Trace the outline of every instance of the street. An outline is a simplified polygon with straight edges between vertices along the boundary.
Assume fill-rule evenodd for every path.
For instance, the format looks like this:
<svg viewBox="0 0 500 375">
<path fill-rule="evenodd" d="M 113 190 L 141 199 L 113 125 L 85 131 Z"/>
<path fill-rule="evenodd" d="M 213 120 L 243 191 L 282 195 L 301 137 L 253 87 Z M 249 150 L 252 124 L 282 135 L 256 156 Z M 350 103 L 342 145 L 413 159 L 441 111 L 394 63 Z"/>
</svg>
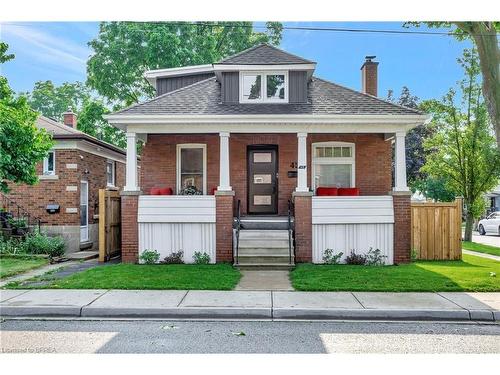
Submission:
<svg viewBox="0 0 500 375">
<path fill-rule="evenodd" d="M 4 320 L 0 325 L 1 352 L 6 353 L 500 353 L 500 324 L 417 322 L 378 322 L 356 321 L 337 322 L 279 321 L 193 321 L 130 320 L 116 321 L 107 320 L 97 321 L 75 320 Z"/>
</svg>

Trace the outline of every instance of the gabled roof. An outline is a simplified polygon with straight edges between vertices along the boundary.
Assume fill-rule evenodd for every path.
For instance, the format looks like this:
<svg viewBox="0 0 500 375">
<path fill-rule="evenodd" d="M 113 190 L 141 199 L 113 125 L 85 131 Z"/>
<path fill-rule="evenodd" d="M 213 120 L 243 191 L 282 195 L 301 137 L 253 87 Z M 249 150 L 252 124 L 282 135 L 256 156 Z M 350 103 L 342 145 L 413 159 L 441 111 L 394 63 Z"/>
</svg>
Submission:
<svg viewBox="0 0 500 375">
<path fill-rule="evenodd" d="M 247 49 L 236 54 L 223 59 L 214 65 L 220 64 L 229 65 L 270 65 L 293 64 L 316 64 L 314 62 L 289 53 L 266 43 L 263 43 Z"/>
<path fill-rule="evenodd" d="M 37 128 L 42 128 L 52 135 L 53 139 L 58 140 L 85 140 L 92 143 L 102 147 L 119 153 L 125 155 L 126 151 L 109 143 L 98 139 L 78 130 L 47 117 L 43 116 L 39 116 L 36 121 Z"/>
<path fill-rule="evenodd" d="M 260 104 L 221 103 L 221 88 L 215 77 L 213 77 L 165 94 L 146 102 L 134 105 L 114 113 L 113 115 L 254 115 L 278 115 L 282 114 L 299 115 L 422 115 L 422 112 L 387 102 L 370 95 L 364 94 L 313 76 L 308 86 L 308 103 L 271 104 L 259 103 Z"/>
</svg>

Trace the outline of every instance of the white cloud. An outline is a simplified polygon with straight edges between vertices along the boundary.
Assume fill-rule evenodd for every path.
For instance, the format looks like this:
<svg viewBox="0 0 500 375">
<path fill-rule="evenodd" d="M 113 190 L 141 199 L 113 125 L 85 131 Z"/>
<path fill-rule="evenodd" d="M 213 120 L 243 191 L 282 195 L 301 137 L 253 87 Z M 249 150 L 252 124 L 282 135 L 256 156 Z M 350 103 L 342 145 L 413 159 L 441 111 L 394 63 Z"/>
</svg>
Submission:
<svg viewBox="0 0 500 375">
<path fill-rule="evenodd" d="M 35 27 L 21 24 L 13 24 L 5 23 L 0 25 L 1 29 L 2 39 L 9 43 L 11 50 L 16 54 L 23 54 L 32 58 L 34 64 L 39 63 L 50 65 L 55 68 L 67 70 L 79 73 L 85 72 L 86 61 L 90 53 L 89 49 L 70 40 L 62 37 L 53 35 L 43 29 L 45 24 L 41 23 Z"/>
</svg>

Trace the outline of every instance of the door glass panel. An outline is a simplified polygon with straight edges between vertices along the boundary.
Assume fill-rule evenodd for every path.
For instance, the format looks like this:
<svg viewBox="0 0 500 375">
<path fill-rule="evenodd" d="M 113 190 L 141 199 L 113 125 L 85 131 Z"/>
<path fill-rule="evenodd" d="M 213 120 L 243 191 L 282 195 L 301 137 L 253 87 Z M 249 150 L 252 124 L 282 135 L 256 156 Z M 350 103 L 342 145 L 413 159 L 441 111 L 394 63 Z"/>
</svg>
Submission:
<svg viewBox="0 0 500 375">
<path fill-rule="evenodd" d="M 253 160 L 254 163 L 270 163 L 272 160 L 272 154 L 270 153 L 254 153 Z"/>
<path fill-rule="evenodd" d="M 271 205 L 271 196 L 269 195 L 254 195 L 254 205 Z"/>
<path fill-rule="evenodd" d="M 271 174 L 254 174 L 254 184 L 269 184 L 273 181 L 272 180 Z"/>
<path fill-rule="evenodd" d="M 316 171 L 317 186 L 326 187 L 350 187 L 351 183 L 351 171 L 352 169 L 350 164 L 316 164 Z"/>
</svg>

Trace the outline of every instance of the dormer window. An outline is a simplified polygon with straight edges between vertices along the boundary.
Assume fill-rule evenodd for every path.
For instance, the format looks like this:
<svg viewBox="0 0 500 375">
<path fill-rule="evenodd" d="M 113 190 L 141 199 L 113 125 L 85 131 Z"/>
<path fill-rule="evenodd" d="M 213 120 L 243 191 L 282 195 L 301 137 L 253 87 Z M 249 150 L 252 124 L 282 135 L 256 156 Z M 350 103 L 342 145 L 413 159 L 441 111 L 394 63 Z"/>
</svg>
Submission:
<svg viewBox="0 0 500 375">
<path fill-rule="evenodd" d="M 288 72 L 240 72 L 240 103 L 288 103 Z"/>
</svg>

